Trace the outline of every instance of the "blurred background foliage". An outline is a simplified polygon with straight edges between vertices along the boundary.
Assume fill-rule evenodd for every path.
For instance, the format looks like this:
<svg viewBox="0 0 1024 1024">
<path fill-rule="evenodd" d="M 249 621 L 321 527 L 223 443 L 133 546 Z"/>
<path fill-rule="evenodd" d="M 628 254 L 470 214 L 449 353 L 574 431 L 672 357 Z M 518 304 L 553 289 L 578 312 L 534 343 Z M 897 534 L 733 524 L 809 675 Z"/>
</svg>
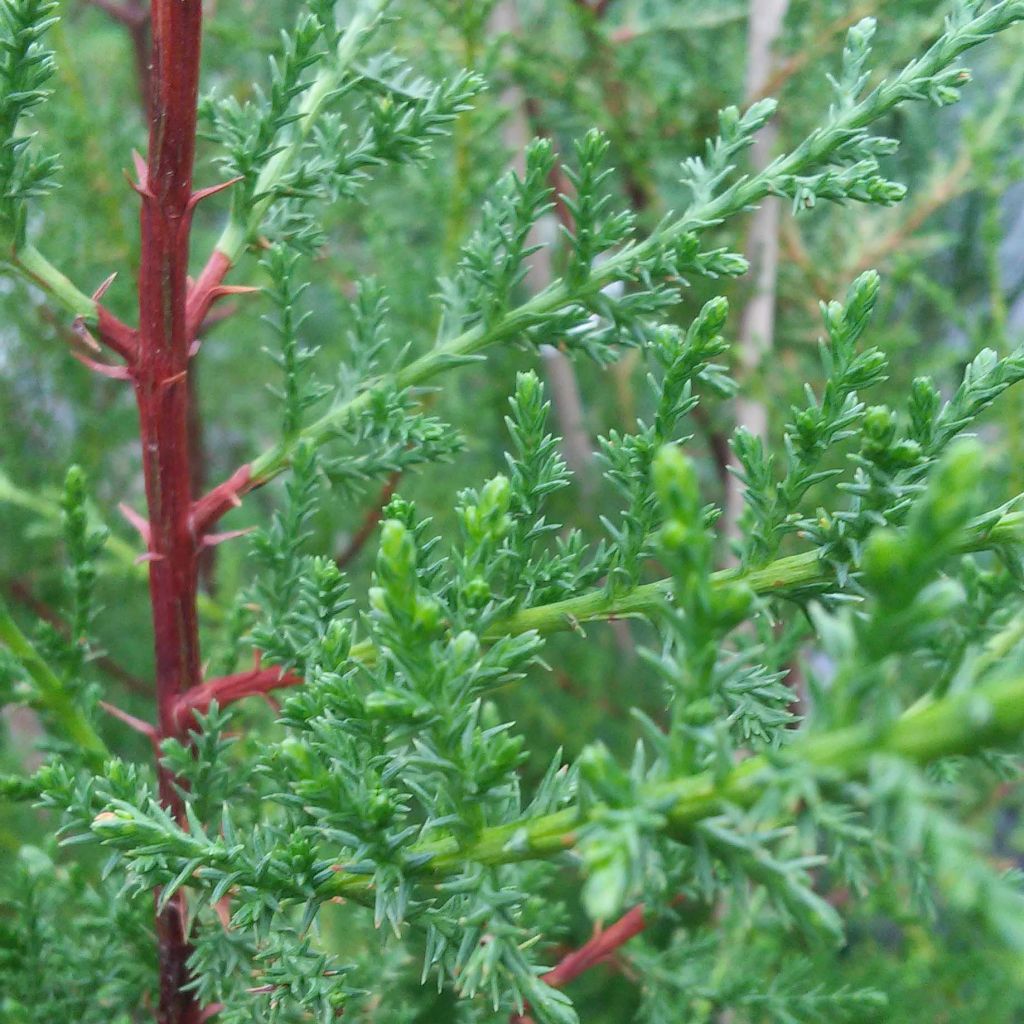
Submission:
<svg viewBox="0 0 1024 1024">
<path fill-rule="evenodd" d="M 683 202 L 677 166 L 716 132 L 718 109 L 745 99 L 750 5 L 736 0 L 468 0 L 403 0 L 394 6 L 393 44 L 428 75 L 470 66 L 487 77 L 489 88 L 425 165 L 388 169 L 324 217 L 325 246 L 309 261 L 305 335 L 328 379 L 348 348 L 355 280 L 376 275 L 390 297 L 393 333 L 414 352 L 431 347 L 441 308 L 430 296 L 437 276 L 453 270 L 459 246 L 478 222 L 482 197 L 533 134 L 548 136 L 564 156 L 591 125 L 603 128 L 611 142 L 612 185 L 649 228 Z M 873 394 L 875 402 L 906 394 L 911 378 L 927 372 L 949 390 L 981 346 L 1005 354 L 1024 339 L 1024 36 L 1018 28 L 971 56 L 976 82 L 959 105 L 938 111 L 918 105 L 894 114 L 883 130 L 903 143 L 886 172 L 910 186 L 907 201 L 891 209 L 827 206 L 782 214 L 777 237 L 780 265 L 771 351 L 745 381 L 747 392 L 767 404 L 768 436 L 777 447 L 790 402 L 818 375 L 819 301 L 843 295 L 852 279 L 869 266 L 881 270 L 884 290 L 870 338 L 892 358 L 892 379 Z M 87 470 L 97 514 L 111 529 L 95 630 L 106 654 L 92 665 L 94 684 L 128 710 L 148 710 L 151 649 L 144 567 L 132 564 L 137 538 L 115 510 L 119 502 L 143 506 L 134 402 L 124 385 L 92 375 L 68 356 L 69 326 L 33 288 L 4 278 L 0 294 L 0 590 L 25 619 L 54 618 L 61 582 L 59 483 L 71 461 Z M 504 418 L 516 371 L 535 361 L 547 377 L 567 443 L 582 445 L 575 489 L 557 497 L 552 519 L 593 529 L 618 506 L 587 455 L 598 435 L 648 414 L 644 367 L 633 351 L 609 367 L 499 348 L 486 362 L 460 369 L 428 402 L 466 438 L 467 454 L 448 469 L 368 482 L 360 493 L 335 492 L 320 511 L 314 548 L 337 555 L 353 578 L 366 582 L 373 563 L 375 513 L 395 487 L 444 527 L 452 521 L 453 493 L 500 470 L 507 439 Z M 97 286 L 113 269 L 137 267 L 136 205 L 124 176 L 134 149 L 145 149 L 145 8 L 123 0 L 140 18 L 133 28 L 87 0 L 66 0 L 54 36 L 62 101 L 44 106 L 37 127 L 63 153 L 62 189 L 44 203 L 47 250 L 85 286 Z M 857 909 L 840 981 L 888 990 L 887 1021 L 1024 1021 L 1024 967 L 965 922 L 904 927 L 898 893 L 879 893 Z M 600 738 L 623 753 L 636 735 L 625 708 L 658 704 L 660 693 L 636 649 L 651 638 L 640 623 L 590 627 L 588 644 L 554 637 L 545 650 L 557 687 L 522 687 L 503 695 L 507 711 L 530 736 L 530 749 L 576 752 L 585 738 Z M 765 91 L 781 98 L 777 147 L 789 146 L 820 121 L 830 100 L 823 76 L 835 67 L 846 29 L 866 13 L 879 17 L 874 76 L 924 50 L 941 29 L 944 5 L 930 0 L 792 0 Z M 275 369 L 261 354 L 269 303 L 259 295 L 237 297 L 237 316 L 206 331 L 194 422 L 202 478 L 214 482 L 277 439 L 277 402 L 264 390 Z M 209 0 L 203 90 L 244 100 L 266 76 L 267 50 L 295 14 L 287 0 Z M 233 597 L 248 577 L 246 545 L 226 544 L 206 565 L 205 648 L 223 672 L 231 669 Z M 1024 395 L 1010 391 L 982 431 L 1002 474 L 989 474 L 991 507 L 1024 490 Z M 689 446 L 700 458 L 708 500 L 725 503 L 724 445 L 737 410 L 718 402 Z M 577 993 L 581 1018 L 595 1024 L 628 1019 L 640 995 L 597 971 Z M 999 805 L 979 808 L 991 821 L 994 849 L 1012 864 L 1019 792 L 1008 787 Z M 752 297 L 748 278 L 692 288 L 674 315 L 685 326 L 709 296 L 725 288 L 736 312 Z M 33 813 L 2 811 L 0 861 L 44 831 Z M 216 238 L 227 202 L 218 198 L 200 208 L 194 238 L 195 270 Z M 284 490 L 274 483 L 231 516 L 225 529 L 264 521 Z M 31 756 L 31 721 L 19 717 L 1 755 L 11 762 Z M 131 316 L 134 274 L 123 269 L 107 296 L 115 313 Z M 810 948 L 793 952 L 831 989 L 834 957 Z M 142 741 L 113 722 L 108 729 L 117 748 L 145 757 Z M 209 152 L 199 148 L 198 186 L 219 180 Z M 267 284 L 251 255 L 232 280 Z M 272 712 L 250 702 L 244 714 L 256 725 Z M 722 244 L 743 248 L 733 229 Z M 750 938 L 750 957 L 768 937 Z M 0 888 L 16 875 L 2 868 Z"/>
</svg>

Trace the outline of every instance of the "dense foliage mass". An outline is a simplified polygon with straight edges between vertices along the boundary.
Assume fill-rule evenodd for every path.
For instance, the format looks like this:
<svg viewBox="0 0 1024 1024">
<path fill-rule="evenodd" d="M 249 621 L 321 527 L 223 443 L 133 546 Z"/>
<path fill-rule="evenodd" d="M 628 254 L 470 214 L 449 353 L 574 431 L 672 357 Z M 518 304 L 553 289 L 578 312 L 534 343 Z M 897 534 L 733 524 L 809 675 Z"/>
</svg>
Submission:
<svg viewBox="0 0 1024 1024">
<path fill-rule="evenodd" d="M 1018 216 L 1024 0 L 884 3 L 650 0 L 311 0 L 295 3 L 0 0 L 0 233 L 4 253 L 0 469 L 0 1024 L 157 1021 L 606 1022 L 1022 1021 L 1021 742 L 1024 726 L 1024 433 Z"/>
</svg>

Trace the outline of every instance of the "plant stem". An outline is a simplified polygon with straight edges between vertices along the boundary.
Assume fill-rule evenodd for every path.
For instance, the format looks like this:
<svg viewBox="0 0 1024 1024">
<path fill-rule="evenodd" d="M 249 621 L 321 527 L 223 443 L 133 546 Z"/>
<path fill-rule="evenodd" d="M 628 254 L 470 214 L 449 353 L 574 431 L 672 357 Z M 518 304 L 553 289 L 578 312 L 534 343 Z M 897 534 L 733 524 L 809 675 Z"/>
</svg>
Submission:
<svg viewBox="0 0 1024 1024">
<path fill-rule="evenodd" d="M 940 39 L 925 53 L 851 107 L 834 110 L 828 123 L 811 133 L 796 149 L 773 160 L 763 171 L 737 180 L 718 194 L 690 206 L 681 217 L 664 223 L 651 237 L 625 247 L 596 267 L 587 283 L 574 289 L 560 278 L 524 304 L 510 310 L 489 329 L 477 324 L 433 349 L 393 375 L 370 381 L 366 390 L 349 401 L 336 406 L 293 439 L 281 442 L 258 457 L 247 468 L 245 483 L 233 492 L 237 498 L 263 485 L 287 469 L 297 444 L 304 439 L 323 444 L 335 434 L 338 425 L 370 404 L 370 388 L 389 382 L 400 389 L 417 386 L 500 342 L 514 339 L 548 315 L 578 304 L 614 281 L 628 280 L 635 266 L 654 256 L 668 243 L 688 235 L 699 235 L 733 215 L 755 207 L 771 194 L 778 179 L 803 175 L 829 165 L 838 149 L 847 144 L 851 134 L 869 127 L 917 93 L 918 84 L 952 63 L 958 55 L 1012 24 L 1024 20 L 1024 4 L 1019 0 L 1005 0 L 975 16 L 966 28 Z M 240 253 L 245 237 L 244 230 L 231 245 Z"/>
<path fill-rule="evenodd" d="M 58 524 L 62 513 L 58 502 L 17 486 L 0 470 L 0 503 L 7 503 L 30 512 L 39 517 L 52 527 Z M 112 569 L 115 565 L 141 580 L 149 575 L 144 563 L 139 560 L 136 547 L 111 532 L 104 543 L 103 556 L 109 556 L 108 566 Z M 198 598 L 200 612 L 209 622 L 220 623 L 224 618 L 224 608 L 207 594 L 199 593 Z"/>
<path fill-rule="evenodd" d="M 141 254 L 139 280 L 139 345 L 132 375 L 138 406 L 149 523 L 148 553 L 155 654 L 159 736 L 172 738 L 181 734 L 176 709 L 179 695 L 201 683 L 197 598 L 199 539 L 191 528 L 191 467 L 188 372 L 191 340 L 187 319 L 189 242 L 202 17 L 202 0 L 152 0 L 151 15 L 153 57 L 149 149 L 145 169 L 140 168 L 141 220 Z M 160 980 L 159 1024 L 199 1024 L 201 1009 L 188 985 L 187 961 L 192 952 L 185 929 L 186 911 L 180 892 L 156 916 Z M 180 819 L 184 814 L 177 781 L 163 766 L 157 768 L 161 802 Z"/>
<path fill-rule="evenodd" d="M 921 765 L 949 756 L 971 754 L 1000 743 L 1017 739 L 1024 726 L 1024 675 L 992 682 L 907 712 L 885 727 L 864 723 L 805 737 L 783 750 L 752 757 L 733 768 L 725 777 L 709 771 L 650 786 L 643 797 L 665 817 L 667 832 L 684 839 L 694 824 L 718 813 L 724 805 L 750 806 L 761 794 L 766 776 L 783 763 L 805 766 L 811 772 L 837 772 L 849 778 L 863 775 L 875 755 L 891 755 Z M 462 870 L 466 862 L 493 865 L 553 857 L 575 847 L 580 829 L 609 810 L 604 805 L 590 803 L 585 811 L 577 806 L 537 818 L 484 829 L 471 844 L 462 845 L 454 835 L 415 844 L 407 850 L 412 863 L 421 863 L 426 854 L 430 858 L 420 871 L 441 876 Z M 320 886 L 321 895 L 360 899 L 370 893 L 366 877 L 339 870 Z"/>
<path fill-rule="evenodd" d="M 109 753 L 104 743 L 67 691 L 62 681 L 46 663 L 17 625 L 2 602 L 0 602 L 0 642 L 10 650 L 31 677 L 38 694 L 38 702 L 65 739 L 83 753 L 92 767 L 99 768 Z"/>
<path fill-rule="evenodd" d="M 585 622 L 606 621 L 629 617 L 653 617 L 659 613 L 672 591 L 673 579 L 665 578 L 615 594 L 602 589 L 561 601 L 522 609 L 491 625 L 484 635 L 485 642 L 533 631 L 545 634 L 577 629 Z M 719 588 L 736 583 L 746 584 L 759 596 L 791 596 L 798 592 L 829 585 L 834 579 L 834 574 L 814 550 L 780 558 L 762 567 L 744 570 L 736 567 L 719 570 L 711 575 L 712 586 Z M 968 527 L 957 549 L 959 555 L 991 549 L 1024 539 L 1024 512 L 1002 514 L 994 524 L 991 515 L 981 517 Z M 365 640 L 353 645 L 350 654 L 352 659 L 368 664 L 374 663 L 376 652 L 372 641 Z"/>
<path fill-rule="evenodd" d="M 254 188 L 254 194 L 261 197 L 241 216 L 232 216 L 224 228 L 194 288 L 192 301 L 194 321 L 201 321 L 213 299 L 214 293 L 231 269 L 239 260 L 258 229 L 274 199 L 275 188 L 294 164 L 324 105 L 338 89 L 356 56 L 367 33 L 392 0 L 364 0 L 350 20 L 339 40 L 333 60 L 325 63 L 304 95 L 290 139 L 261 170 Z"/>
</svg>

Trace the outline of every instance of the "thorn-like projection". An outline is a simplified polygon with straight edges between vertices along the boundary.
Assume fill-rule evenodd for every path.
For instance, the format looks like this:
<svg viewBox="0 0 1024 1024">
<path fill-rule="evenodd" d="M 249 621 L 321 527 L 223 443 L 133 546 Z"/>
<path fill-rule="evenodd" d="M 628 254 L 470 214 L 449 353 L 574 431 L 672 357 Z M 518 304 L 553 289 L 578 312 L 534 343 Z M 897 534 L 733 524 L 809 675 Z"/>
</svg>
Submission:
<svg viewBox="0 0 1024 1024">
<path fill-rule="evenodd" d="M 183 370 L 161 381 L 159 387 L 162 389 L 168 389 L 184 381 L 187 377 L 187 370 Z"/>
<path fill-rule="evenodd" d="M 97 288 L 92 294 L 92 299 L 98 302 L 108 290 L 118 275 L 116 271 L 110 274 Z"/>
<path fill-rule="evenodd" d="M 97 703 L 106 713 L 119 720 L 135 731 L 145 736 L 154 746 L 158 746 L 159 738 L 156 728 L 151 724 L 137 717 L 106 701 L 101 700 Z"/>
<path fill-rule="evenodd" d="M 150 525 L 147 519 L 125 502 L 121 502 L 118 506 L 119 511 L 129 524 L 135 528 L 148 548 L 151 540 L 151 532 Z"/>
<path fill-rule="evenodd" d="M 219 298 L 231 295 L 243 295 L 259 293 L 263 290 L 257 286 L 229 285 L 219 285 L 210 289 L 209 295 L 213 298 Z"/>
<path fill-rule="evenodd" d="M 134 181 L 129 173 L 125 171 L 125 176 L 133 190 L 143 198 L 151 200 L 155 198 L 149 188 L 148 169 L 145 160 L 137 150 L 133 150 L 132 157 L 137 177 Z"/>
<path fill-rule="evenodd" d="M 238 469 L 228 478 L 193 503 L 190 519 L 190 525 L 196 537 L 203 536 L 224 515 L 233 508 L 241 506 L 241 495 L 250 490 L 251 469 L 248 463 Z"/>
<path fill-rule="evenodd" d="M 190 212 L 202 201 L 222 191 L 223 191 L 242 180 L 244 176 L 240 175 L 233 178 L 215 185 L 195 191 L 190 198 L 187 207 Z"/>
<path fill-rule="evenodd" d="M 133 564 L 140 565 L 151 562 L 163 561 L 165 556 L 157 552 L 147 551 L 137 556 L 133 561 Z"/>
<path fill-rule="evenodd" d="M 251 526 L 249 527 L 217 533 L 208 533 L 203 535 L 200 541 L 200 548 L 211 548 L 230 540 L 249 534 L 257 527 Z"/>
<path fill-rule="evenodd" d="M 103 363 L 92 359 L 79 352 L 72 352 L 71 356 L 94 372 L 115 380 L 130 380 L 132 376 L 131 370 L 126 366 Z"/>
</svg>

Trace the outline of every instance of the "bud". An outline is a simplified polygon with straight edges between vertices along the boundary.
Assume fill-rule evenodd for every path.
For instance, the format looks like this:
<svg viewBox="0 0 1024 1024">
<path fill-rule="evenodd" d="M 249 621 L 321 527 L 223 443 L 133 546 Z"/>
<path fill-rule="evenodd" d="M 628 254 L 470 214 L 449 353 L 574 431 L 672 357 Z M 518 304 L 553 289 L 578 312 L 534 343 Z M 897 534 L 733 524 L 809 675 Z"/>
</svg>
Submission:
<svg viewBox="0 0 1024 1024">
<path fill-rule="evenodd" d="M 665 523 L 661 529 L 659 535 L 662 548 L 667 552 L 676 553 L 684 551 L 694 540 L 694 532 L 679 520 L 673 519 Z"/>
<path fill-rule="evenodd" d="M 373 691 L 366 695 L 363 704 L 367 717 L 374 719 L 391 720 L 402 720 L 410 717 L 411 705 L 408 695 L 397 689 L 388 688 Z"/>
<path fill-rule="evenodd" d="M 726 298 L 720 296 L 711 300 L 704 305 L 690 329 L 690 337 L 704 341 L 709 340 L 721 332 L 725 325 L 730 307 Z"/>
<path fill-rule="evenodd" d="M 778 105 L 777 100 L 771 97 L 767 97 L 752 104 L 743 114 L 742 123 L 745 132 L 752 134 L 760 130 L 774 115 Z"/>
<path fill-rule="evenodd" d="M 338 619 L 329 623 L 322 644 L 322 659 L 324 667 L 328 670 L 335 670 L 347 661 L 351 645 L 351 636 L 349 628 L 343 620 Z"/>
<path fill-rule="evenodd" d="M 517 373 L 515 399 L 521 408 L 525 409 L 533 407 L 539 404 L 542 394 L 539 378 L 535 372 L 531 371 Z"/>
<path fill-rule="evenodd" d="M 414 618 L 414 625 L 416 629 L 428 634 L 436 633 L 442 621 L 442 607 L 436 599 L 428 595 L 423 595 L 416 599 Z"/>
<path fill-rule="evenodd" d="M 665 445 L 656 453 L 653 468 L 653 478 L 656 491 L 668 518 L 677 518 L 686 523 L 696 523 L 700 518 L 700 499 L 697 475 L 693 462 L 675 446 Z"/>
<path fill-rule="evenodd" d="M 478 636 L 469 630 L 463 630 L 454 637 L 451 642 L 451 650 L 454 657 L 460 665 L 467 665 L 478 657 L 480 646 Z"/>
<path fill-rule="evenodd" d="M 869 270 L 859 276 L 850 287 L 847 294 L 844 319 L 848 329 L 855 337 L 859 337 L 874 311 L 880 287 L 880 277 L 877 271 Z"/>
<path fill-rule="evenodd" d="M 729 139 L 735 137 L 741 123 L 741 118 L 739 109 L 735 106 L 731 105 L 720 110 L 719 115 L 719 132 L 723 138 Z"/>
<path fill-rule="evenodd" d="M 577 759 L 577 767 L 583 780 L 599 792 L 603 791 L 609 783 L 615 781 L 620 771 L 611 754 L 603 742 L 600 741 L 586 745 Z"/>
<path fill-rule="evenodd" d="M 872 446 L 887 447 L 895 436 L 896 424 L 895 416 L 887 406 L 872 406 L 866 412 L 864 418 L 864 433 L 866 441 L 870 442 Z"/>
<path fill-rule="evenodd" d="M 384 582 L 408 582 L 414 580 L 416 564 L 416 554 L 414 540 L 405 526 L 397 520 L 386 520 L 382 527 L 378 558 L 378 569 Z"/>
<path fill-rule="evenodd" d="M 480 608 L 487 604 L 491 596 L 491 590 L 485 578 L 479 575 L 467 582 L 464 591 L 464 597 L 468 605 L 473 608 Z"/>
</svg>

